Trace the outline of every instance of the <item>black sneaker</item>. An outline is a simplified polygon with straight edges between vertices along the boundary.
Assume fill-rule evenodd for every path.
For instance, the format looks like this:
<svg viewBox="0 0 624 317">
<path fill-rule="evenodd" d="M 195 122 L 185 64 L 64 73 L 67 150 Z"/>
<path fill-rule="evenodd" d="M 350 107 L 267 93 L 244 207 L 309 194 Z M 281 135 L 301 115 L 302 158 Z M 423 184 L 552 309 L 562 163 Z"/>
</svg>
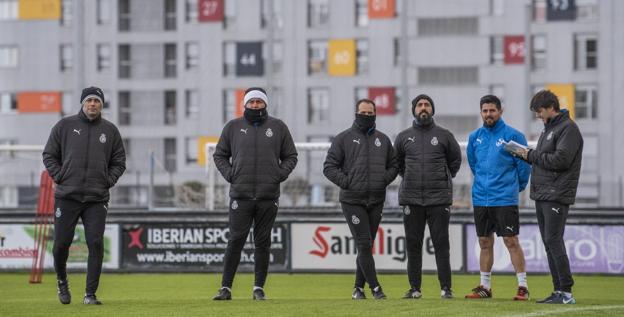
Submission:
<svg viewBox="0 0 624 317">
<path fill-rule="evenodd" d="M 451 299 L 453 298 L 453 294 L 452 290 L 448 287 L 443 287 L 441 290 L 441 298 L 444 299 Z"/>
<path fill-rule="evenodd" d="M 71 300 L 71 295 L 68 282 L 67 280 L 57 280 L 57 289 L 58 297 L 61 303 L 64 304 L 70 304 Z"/>
<path fill-rule="evenodd" d="M 574 297 L 570 294 L 569 296 L 562 292 L 558 294 L 560 295 L 556 297 L 550 302 L 547 303 L 549 304 L 576 304 L 576 301 Z"/>
<path fill-rule="evenodd" d="M 213 300 L 230 300 L 232 299 L 231 292 L 227 287 L 222 287 L 218 292 L 213 298 Z"/>
<path fill-rule="evenodd" d="M 372 289 L 372 292 L 373 298 L 378 300 L 381 299 L 385 299 L 387 298 L 382 289 L 381 286 L 377 286 L 376 288 Z"/>
<path fill-rule="evenodd" d="M 561 293 L 558 291 L 551 293 L 551 295 L 541 300 L 537 300 L 536 303 L 543 304 L 548 304 L 553 302 L 553 300 L 554 300 L 561 296 Z"/>
<path fill-rule="evenodd" d="M 97 299 L 95 294 L 85 294 L 83 301 L 83 304 L 90 305 L 100 305 L 103 303 Z"/>
<path fill-rule="evenodd" d="M 257 288 L 253 290 L 253 299 L 256 300 L 265 300 L 267 299 L 264 291 L 262 288 Z"/>
<path fill-rule="evenodd" d="M 352 299 L 355 300 L 366 299 L 365 292 L 364 294 L 364 289 L 359 287 L 355 287 L 352 294 Z"/>
<path fill-rule="evenodd" d="M 402 298 L 405 299 L 418 299 L 422 297 L 422 294 L 420 290 L 412 288 L 410 288 L 404 295 Z"/>
</svg>

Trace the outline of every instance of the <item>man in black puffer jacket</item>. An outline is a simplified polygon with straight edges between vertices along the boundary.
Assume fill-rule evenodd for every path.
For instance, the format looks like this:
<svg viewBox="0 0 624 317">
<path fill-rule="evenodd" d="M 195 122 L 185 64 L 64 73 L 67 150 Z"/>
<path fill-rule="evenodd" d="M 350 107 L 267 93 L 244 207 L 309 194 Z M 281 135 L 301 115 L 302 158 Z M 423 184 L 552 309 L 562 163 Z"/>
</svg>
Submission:
<svg viewBox="0 0 624 317">
<path fill-rule="evenodd" d="M 457 174 L 461 165 L 461 149 L 451 132 L 435 124 L 433 118 L 435 111 L 433 100 L 429 96 L 422 94 L 412 100 L 412 113 L 415 118 L 413 126 L 399 133 L 395 141 L 399 173 L 403 178 L 399 191 L 399 204 L 404 206 L 404 225 L 406 236 L 408 260 L 408 278 L 411 286 L 403 298 L 416 299 L 421 297 L 422 259 L 422 250 L 425 225 L 428 224 L 434 247 L 442 298 L 452 298 L 451 281 L 449 230 L 450 210 L 453 200 L 452 178 Z"/>
<path fill-rule="evenodd" d="M 576 303 L 572 293 L 573 280 L 563 237 L 570 204 L 574 204 L 580 175 L 583 146 L 583 138 L 577 125 L 571 120 L 568 110 L 560 110 L 559 102 L 557 96 L 548 90 L 542 90 L 532 98 L 530 107 L 544 123 L 544 129 L 540 136 L 536 149 L 520 151 L 516 153 L 532 165 L 530 198 L 535 200 L 538 224 L 547 255 L 549 266 L 553 281 L 554 291 L 551 295 L 537 303 L 570 304 Z"/>
<path fill-rule="evenodd" d="M 232 120 L 226 124 L 216 147 L 214 158 L 217 169 L 230 184 L 230 196 L 229 225 L 230 235 L 225 255 L 222 286 L 214 300 L 230 300 L 233 281 L 240 259 L 242 250 L 249 234 L 252 223 L 254 227 L 253 231 L 255 248 L 254 256 L 255 262 L 255 284 L 253 290 L 253 298 L 257 300 L 265 300 L 265 294 L 263 289 L 266 279 L 270 257 L 271 231 L 277 214 L 280 194 L 280 183 L 286 180 L 297 164 L 297 152 L 288 127 L 280 120 L 267 115 L 268 98 L 265 91 L 261 88 L 254 87 L 247 90 L 244 97 L 244 117 Z"/>
<path fill-rule="evenodd" d="M 54 245 L 53 251 L 59 299 L 64 304 L 69 304 L 71 300 L 67 279 L 66 264 L 79 217 L 83 221 L 87 245 L 89 250 L 86 293 L 83 303 L 88 304 L 100 304 L 95 295 L 99 282 L 104 252 L 103 240 L 109 197 L 109 188 L 113 187 L 125 170 L 125 153 L 121 136 L 116 126 L 100 116 L 105 99 L 102 90 L 96 87 L 88 87 L 83 90 L 81 96 L 81 108 L 78 114 L 61 119 L 52 129 L 43 153 L 43 163 L 56 184 L 55 197 Z"/>
<path fill-rule="evenodd" d="M 346 219 L 357 246 L 357 266 L 355 286 L 352 296 L 353 299 L 364 299 L 363 284 L 367 281 L 376 300 L 386 298 L 377 279 L 374 261 L 371 250 L 381 219 L 383 206 L 386 194 L 386 188 L 397 176 L 397 166 L 395 154 L 390 140 L 385 134 L 375 129 L 375 119 L 376 109 L 373 101 L 364 98 L 356 103 L 356 118 L 352 127 L 342 132 L 335 137 L 328 152 L 324 166 L 324 174 L 328 179 L 341 188 L 339 199 Z"/>
</svg>

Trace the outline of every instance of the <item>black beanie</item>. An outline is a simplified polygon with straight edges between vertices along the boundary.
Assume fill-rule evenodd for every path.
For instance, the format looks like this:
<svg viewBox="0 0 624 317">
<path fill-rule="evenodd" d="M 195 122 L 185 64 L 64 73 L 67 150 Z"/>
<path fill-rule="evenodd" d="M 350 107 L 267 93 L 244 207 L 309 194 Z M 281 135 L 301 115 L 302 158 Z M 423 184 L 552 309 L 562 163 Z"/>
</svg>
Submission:
<svg viewBox="0 0 624 317">
<path fill-rule="evenodd" d="M 90 96 L 92 96 L 100 99 L 100 100 L 103 106 L 105 102 L 105 98 L 103 92 L 100 88 L 92 86 L 90 87 L 84 88 L 82 91 L 80 100 L 80 104 L 83 104 L 85 100 L 86 99 Z"/>
<path fill-rule="evenodd" d="M 432 107 L 432 115 L 436 114 L 435 113 L 435 108 L 433 100 L 428 95 L 424 94 L 420 94 L 412 100 L 411 105 L 412 103 L 412 113 L 414 117 L 416 117 L 415 110 L 417 104 L 420 99 L 424 99 L 428 100 Z"/>
</svg>

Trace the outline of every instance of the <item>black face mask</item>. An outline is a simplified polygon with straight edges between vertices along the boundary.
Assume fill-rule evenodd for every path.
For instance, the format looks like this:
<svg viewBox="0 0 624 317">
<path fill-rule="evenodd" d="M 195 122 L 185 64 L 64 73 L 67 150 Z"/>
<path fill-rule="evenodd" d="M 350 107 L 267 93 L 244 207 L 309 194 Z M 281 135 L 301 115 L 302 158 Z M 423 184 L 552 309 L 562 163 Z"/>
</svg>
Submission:
<svg viewBox="0 0 624 317">
<path fill-rule="evenodd" d="M 420 113 L 417 117 L 416 115 L 416 123 L 421 126 L 427 126 L 433 123 L 433 117 L 431 114 L 427 113 L 427 116 L 423 117 L 421 117 Z M 422 115 L 422 112 L 421 113 Z"/>
<path fill-rule="evenodd" d="M 266 108 L 260 109 L 255 109 L 245 108 L 244 112 L 244 116 L 246 120 L 253 124 L 253 123 L 257 123 L 261 122 L 265 120 L 267 116 L 267 113 Z"/>
<path fill-rule="evenodd" d="M 356 114 L 355 123 L 361 128 L 362 128 L 363 132 L 366 132 L 375 126 L 376 115 L 371 116 L 360 114 Z"/>
</svg>

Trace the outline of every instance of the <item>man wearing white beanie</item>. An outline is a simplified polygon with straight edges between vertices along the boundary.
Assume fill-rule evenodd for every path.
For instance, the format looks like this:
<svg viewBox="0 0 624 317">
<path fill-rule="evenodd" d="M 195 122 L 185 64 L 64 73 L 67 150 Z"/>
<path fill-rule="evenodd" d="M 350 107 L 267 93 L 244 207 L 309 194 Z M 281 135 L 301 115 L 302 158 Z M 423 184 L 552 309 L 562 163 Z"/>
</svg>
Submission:
<svg viewBox="0 0 624 317">
<path fill-rule="evenodd" d="M 270 255 L 271 233 L 279 205 L 280 183 L 286 180 L 297 164 L 297 152 L 289 130 L 285 123 L 267 114 L 268 97 L 262 88 L 253 87 L 246 90 L 244 98 L 244 117 L 230 120 L 224 127 L 214 154 L 215 165 L 225 179 L 231 184 L 230 189 L 229 229 L 230 234 L 224 260 L 224 268 L 221 288 L 213 300 L 231 300 L 231 291 L 233 280 L 241 258 L 241 253 L 253 223 L 255 279 L 252 295 L 254 300 L 266 300 L 264 286 L 268 270 Z"/>
</svg>

